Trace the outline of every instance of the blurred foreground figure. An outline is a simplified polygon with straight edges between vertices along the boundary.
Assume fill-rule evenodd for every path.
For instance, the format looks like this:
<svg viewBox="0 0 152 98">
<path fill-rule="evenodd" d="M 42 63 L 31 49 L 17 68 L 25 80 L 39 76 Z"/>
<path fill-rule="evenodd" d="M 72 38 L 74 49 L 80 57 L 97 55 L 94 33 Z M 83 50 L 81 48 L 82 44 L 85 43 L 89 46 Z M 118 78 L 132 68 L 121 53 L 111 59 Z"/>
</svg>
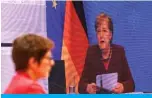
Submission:
<svg viewBox="0 0 152 98">
<path fill-rule="evenodd" d="M 54 43 L 50 40 L 41 36 L 36 35 L 32 34 L 28 34 L 19 37 L 15 39 L 13 43 L 12 56 L 13 61 L 15 66 L 16 74 L 12 79 L 8 87 L 4 93 L 7 94 L 45 94 L 45 92 L 42 87 L 38 84 L 37 80 L 41 78 L 48 77 L 51 70 L 54 64 L 54 60 L 52 59 L 52 55 L 51 50 L 54 46 Z"/>
</svg>

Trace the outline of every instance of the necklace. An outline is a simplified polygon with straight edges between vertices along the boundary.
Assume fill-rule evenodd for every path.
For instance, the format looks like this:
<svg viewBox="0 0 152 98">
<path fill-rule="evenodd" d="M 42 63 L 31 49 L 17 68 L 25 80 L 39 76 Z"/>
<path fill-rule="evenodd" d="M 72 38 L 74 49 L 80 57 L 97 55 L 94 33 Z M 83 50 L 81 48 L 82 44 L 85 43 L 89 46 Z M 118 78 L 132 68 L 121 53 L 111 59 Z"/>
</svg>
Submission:
<svg viewBox="0 0 152 98">
<path fill-rule="evenodd" d="M 106 70 L 108 70 L 109 64 L 111 59 L 112 53 L 112 48 L 110 48 L 110 52 L 108 58 L 104 59 L 103 58 L 101 59 L 104 64 Z"/>
<path fill-rule="evenodd" d="M 104 61 L 109 61 L 111 59 L 112 53 L 112 47 L 110 47 L 110 52 L 108 58 L 104 59 L 102 56 L 101 60 Z"/>
</svg>

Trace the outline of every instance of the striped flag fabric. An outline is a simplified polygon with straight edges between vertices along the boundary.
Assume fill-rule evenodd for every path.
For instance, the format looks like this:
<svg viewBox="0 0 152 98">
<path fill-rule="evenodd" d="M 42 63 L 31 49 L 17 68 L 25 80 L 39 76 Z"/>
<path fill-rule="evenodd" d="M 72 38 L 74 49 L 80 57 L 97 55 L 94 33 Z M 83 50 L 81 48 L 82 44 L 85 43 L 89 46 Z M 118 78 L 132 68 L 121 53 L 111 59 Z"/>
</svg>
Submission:
<svg viewBox="0 0 152 98">
<path fill-rule="evenodd" d="M 85 59 L 86 51 L 87 51 L 88 43 L 87 37 L 85 31 L 77 14 L 73 4 L 70 0 L 69 2 L 66 2 L 65 15 L 64 27 L 62 47 L 62 54 L 61 59 L 64 60 L 65 60 L 65 64 L 66 80 L 67 92 L 69 92 L 69 86 L 74 85 L 76 86 L 76 93 L 78 93 L 77 86 L 78 88 L 78 83 L 82 72 Z M 74 84 L 73 83 L 74 81 Z"/>
<path fill-rule="evenodd" d="M 54 57 L 55 55 L 55 59 L 60 59 L 65 61 L 65 66 L 66 84 L 66 90 L 68 94 L 69 92 L 69 87 L 73 85 L 76 86 L 76 93 L 78 93 L 78 83 L 83 69 L 86 53 L 88 46 L 88 41 L 86 29 L 85 20 L 83 9 L 82 9 L 80 13 L 80 8 L 83 8 L 83 4 L 82 2 L 77 2 L 68 1 L 64 2 L 56 2 L 56 8 L 47 9 L 46 11 L 48 12 L 47 14 L 48 30 L 47 32 L 49 37 L 54 39 L 56 46 L 54 50 L 56 51 Z M 50 24 L 51 25 L 55 26 L 54 27 L 49 29 Z M 60 51 L 62 52 L 60 53 L 56 53 Z M 46 3 L 49 5 L 50 2 Z M 54 18 L 55 19 L 50 19 L 50 18 Z M 53 14 L 55 15 L 57 16 L 53 16 Z M 52 10 L 52 14 L 51 12 Z"/>
</svg>

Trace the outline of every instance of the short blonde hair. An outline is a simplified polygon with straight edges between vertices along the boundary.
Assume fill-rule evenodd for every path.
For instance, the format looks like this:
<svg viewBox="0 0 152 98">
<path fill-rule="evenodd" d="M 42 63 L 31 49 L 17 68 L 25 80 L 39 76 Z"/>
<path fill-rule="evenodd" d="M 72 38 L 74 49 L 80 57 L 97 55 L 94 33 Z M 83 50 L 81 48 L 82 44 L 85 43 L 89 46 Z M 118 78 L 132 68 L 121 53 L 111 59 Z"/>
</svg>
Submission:
<svg viewBox="0 0 152 98">
<path fill-rule="evenodd" d="M 100 27 L 101 26 L 103 21 L 106 21 L 108 24 L 109 29 L 113 35 L 113 25 L 112 20 L 108 15 L 104 13 L 101 13 L 96 17 L 95 26 L 96 33 L 99 26 Z"/>
</svg>

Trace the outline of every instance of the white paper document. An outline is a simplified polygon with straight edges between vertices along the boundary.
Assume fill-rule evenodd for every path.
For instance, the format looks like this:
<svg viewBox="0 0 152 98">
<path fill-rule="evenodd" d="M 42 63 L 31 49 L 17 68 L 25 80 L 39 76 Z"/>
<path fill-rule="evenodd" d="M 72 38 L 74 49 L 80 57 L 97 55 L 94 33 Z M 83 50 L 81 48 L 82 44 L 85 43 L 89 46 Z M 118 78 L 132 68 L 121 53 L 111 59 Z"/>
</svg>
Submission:
<svg viewBox="0 0 152 98">
<path fill-rule="evenodd" d="M 106 74 L 98 75 L 96 77 L 96 85 L 99 87 L 101 87 L 102 84 L 102 88 L 106 89 L 110 91 L 112 91 L 113 88 L 117 85 L 118 79 L 118 73 L 110 73 Z"/>
</svg>

